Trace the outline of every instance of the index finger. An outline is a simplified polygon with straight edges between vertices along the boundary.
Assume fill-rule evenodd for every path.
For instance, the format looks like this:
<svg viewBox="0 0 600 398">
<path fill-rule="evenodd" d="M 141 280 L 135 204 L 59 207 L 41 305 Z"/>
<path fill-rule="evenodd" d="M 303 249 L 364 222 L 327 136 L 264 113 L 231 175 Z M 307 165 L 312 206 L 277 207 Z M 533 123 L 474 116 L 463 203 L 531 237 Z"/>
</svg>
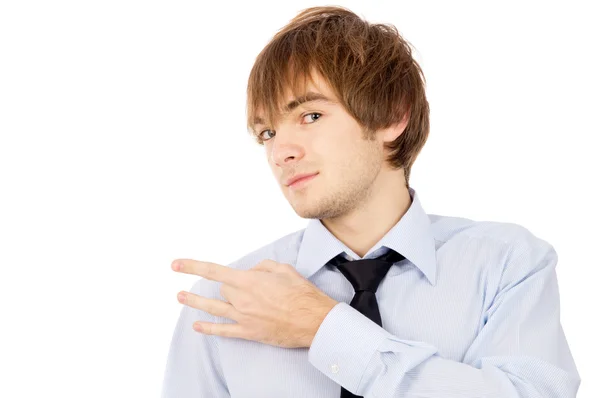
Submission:
<svg viewBox="0 0 600 398">
<path fill-rule="evenodd" d="M 246 276 L 243 270 L 240 270 L 210 262 L 200 261 L 189 259 L 177 259 L 172 264 L 172 269 L 178 272 L 200 276 L 210 280 L 222 282 L 235 287 L 241 287 L 245 281 Z M 178 263 L 180 267 L 176 267 Z"/>
</svg>

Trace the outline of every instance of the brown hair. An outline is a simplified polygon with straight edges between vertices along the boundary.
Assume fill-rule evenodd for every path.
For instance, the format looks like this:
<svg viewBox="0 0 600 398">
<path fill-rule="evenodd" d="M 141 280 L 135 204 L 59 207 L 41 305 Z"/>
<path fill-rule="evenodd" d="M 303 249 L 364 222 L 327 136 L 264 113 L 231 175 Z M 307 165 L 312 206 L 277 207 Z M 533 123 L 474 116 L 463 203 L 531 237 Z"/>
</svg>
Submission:
<svg viewBox="0 0 600 398">
<path fill-rule="evenodd" d="M 407 188 L 412 165 L 425 143 L 429 133 L 429 106 L 425 93 L 425 78 L 419 65 L 412 57 L 410 44 L 402 38 L 395 27 L 389 24 L 373 24 L 364 20 L 346 8 L 327 6 L 308 8 L 302 11 L 275 35 L 257 57 L 248 79 L 247 96 L 247 128 L 262 146 L 262 142 L 253 129 L 260 109 L 264 110 L 262 123 L 272 126 L 282 112 L 285 89 L 289 87 L 295 97 L 305 92 L 307 79 L 311 80 L 311 72 L 317 71 L 332 89 L 340 103 L 365 131 L 365 139 L 373 138 L 374 132 L 400 123 L 407 112 L 409 120 L 405 131 L 394 141 L 385 145 L 390 152 L 386 160 L 393 169 L 404 168 Z"/>
</svg>

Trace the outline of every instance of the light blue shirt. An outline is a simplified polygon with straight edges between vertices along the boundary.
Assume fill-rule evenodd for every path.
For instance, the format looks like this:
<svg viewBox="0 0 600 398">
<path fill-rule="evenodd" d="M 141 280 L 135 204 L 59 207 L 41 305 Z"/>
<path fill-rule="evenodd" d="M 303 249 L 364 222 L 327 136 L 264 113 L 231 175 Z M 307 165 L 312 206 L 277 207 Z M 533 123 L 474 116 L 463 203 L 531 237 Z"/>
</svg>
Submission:
<svg viewBox="0 0 600 398">
<path fill-rule="evenodd" d="M 309 220 L 307 227 L 283 237 L 233 262 L 230 267 L 248 270 L 265 258 L 293 265 L 298 272 L 339 303 L 326 316 L 309 348 L 282 348 L 248 340 L 201 334 L 192 329 L 193 322 L 236 323 L 183 305 L 170 345 L 163 384 L 162 398 L 284 398 L 339 398 L 341 386 L 358 396 L 383 398 L 402 397 L 570 398 L 576 396 L 580 379 L 560 322 L 559 293 L 556 272 L 557 254 L 553 246 L 520 225 L 425 214 L 414 188 L 409 188 L 412 204 L 403 217 L 363 258 L 374 258 L 392 249 L 407 257 L 392 266 L 376 292 L 382 323 L 382 328 L 349 305 L 355 293 L 352 286 L 339 270 L 325 263 L 344 251 L 349 259 L 360 258 L 327 230 L 317 218 Z M 204 297 L 224 300 L 219 291 L 221 283 L 200 278 L 189 291 Z"/>
</svg>

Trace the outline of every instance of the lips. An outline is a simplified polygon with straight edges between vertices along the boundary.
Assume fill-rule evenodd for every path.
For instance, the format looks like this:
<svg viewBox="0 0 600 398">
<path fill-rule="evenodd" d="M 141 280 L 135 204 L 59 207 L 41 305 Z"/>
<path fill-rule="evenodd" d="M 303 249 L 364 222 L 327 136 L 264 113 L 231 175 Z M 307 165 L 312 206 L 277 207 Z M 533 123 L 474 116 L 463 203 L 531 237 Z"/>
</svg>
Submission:
<svg viewBox="0 0 600 398">
<path fill-rule="evenodd" d="M 289 186 L 293 184 L 298 181 L 308 177 L 312 177 L 318 174 L 319 173 L 314 173 L 310 174 L 301 174 L 291 178 L 287 180 L 286 185 Z"/>
</svg>

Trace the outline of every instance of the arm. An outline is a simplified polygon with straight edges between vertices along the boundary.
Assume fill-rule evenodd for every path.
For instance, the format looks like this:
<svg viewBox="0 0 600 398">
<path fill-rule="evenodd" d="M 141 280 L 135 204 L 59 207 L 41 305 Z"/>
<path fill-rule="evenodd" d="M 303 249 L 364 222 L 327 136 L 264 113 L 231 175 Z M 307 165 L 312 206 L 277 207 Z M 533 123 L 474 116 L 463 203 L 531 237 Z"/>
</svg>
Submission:
<svg viewBox="0 0 600 398">
<path fill-rule="evenodd" d="M 570 398 L 576 396 L 580 380 L 559 320 L 559 298 L 556 272 L 557 254 L 552 246 L 539 240 L 536 247 L 524 248 L 506 264 L 496 296 L 484 315 L 486 322 L 461 363 L 440 357 L 435 347 L 427 343 L 405 340 L 391 334 L 345 303 L 339 303 L 330 312 L 321 325 L 309 350 L 309 361 L 323 373 L 352 393 L 366 397 L 392 398 L 396 397 L 445 398 L 450 397 L 497 398 Z"/>
<path fill-rule="evenodd" d="M 214 317 L 204 311 L 200 311 L 184 304 L 174 331 L 168 355 L 162 389 L 161 398 L 230 397 L 224 378 L 218 354 L 217 336 L 199 333 L 193 330 L 192 324 L 196 321 L 214 322 Z M 190 292 L 207 297 L 211 296 L 211 281 L 202 278 L 192 286 Z"/>
</svg>

